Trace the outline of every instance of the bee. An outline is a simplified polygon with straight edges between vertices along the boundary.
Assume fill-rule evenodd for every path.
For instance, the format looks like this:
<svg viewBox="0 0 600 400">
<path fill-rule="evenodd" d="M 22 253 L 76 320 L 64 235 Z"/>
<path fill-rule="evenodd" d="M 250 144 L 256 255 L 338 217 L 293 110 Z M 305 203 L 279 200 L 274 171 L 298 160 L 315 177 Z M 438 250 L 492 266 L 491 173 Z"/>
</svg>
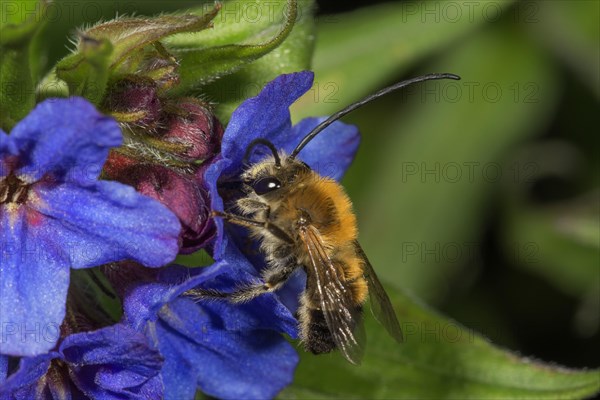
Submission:
<svg viewBox="0 0 600 400">
<path fill-rule="evenodd" d="M 246 302 L 260 295 L 278 290 L 298 268 L 304 269 L 307 277 L 306 287 L 300 298 L 300 304 L 297 315 L 301 342 L 306 350 L 315 354 L 328 353 L 337 348 L 350 363 L 359 364 L 364 350 L 364 337 L 362 326 L 362 310 L 368 296 L 374 316 L 397 342 L 404 341 L 401 328 L 391 303 L 373 268 L 357 240 L 357 221 L 349 198 L 341 185 L 331 178 L 321 176 L 296 157 L 304 147 L 330 124 L 359 107 L 390 92 L 418 82 L 436 79 L 461 79 L 454 74 L 429 74 L 401 82 L 381 90 L 337 112 L 310 131 L 289 155 L 277 150 L 267 139 L 258 139 L 250 143 L 244 159 L 249 160 L 255 147 L 261 145 L 269 149 L 271 153 L 266 159 L 248 166 L 241 175 L 242 196 L 234 202 L 240 214 L 214 211 L 212 216 L 222 218 L 228 222 L 246 227 L 250 232 L 250 236 L 260 241 L 260 250 L 266 260 L 266 266 L 262 271 L 262 282 L 238 287 L 233 292 L 223 293 L 208 289 L 194 289 L 187 293 L 199 300 L 221 298 L 234 303 Z"/>
</svg>

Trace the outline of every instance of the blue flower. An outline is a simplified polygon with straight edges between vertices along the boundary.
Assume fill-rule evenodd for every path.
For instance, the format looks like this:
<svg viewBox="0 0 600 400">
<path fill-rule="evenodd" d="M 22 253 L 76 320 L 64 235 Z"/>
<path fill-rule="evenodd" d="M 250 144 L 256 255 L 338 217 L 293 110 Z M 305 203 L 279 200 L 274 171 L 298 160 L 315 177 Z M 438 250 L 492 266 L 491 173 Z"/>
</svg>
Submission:
<svg viewBox="0 0 600 400">
<path fill-rule="evenodd" d="M 8 360 L 9 362 L 8 356 L 6 356 L 0 355 L 0 388 L 2 384 L 3 385 L 6 379 L 8 372 Z"/>
<path fill-rule="evenodd" d="M 33 399 L 120 399 L 135 400 L 161 399 L 163 395 L 163 388 L 160 376 L 160 371 L 163 360 L 159 353 L 149 347 L 145 337 L 124 325 L 119 324 L 92 332 L 71 334 L 62 341 L 56 351 L 34 357 L 21 359 L 17 370 L 3 382 L 2 371 L 2 361 L 0 357 L 0 398 L 20 400 Z"/>
<path fill-rule="evenodd" d="M 0 353 L 18 356 L 31 356 L 46 353 L 54 347 L 59 336 L 59 327 L 64 317 L 70 268 L 85 268 L 129 258 L 151 267 L 163 266 L 173 260 L 178 250 L 177 240 L 180 228 L 177 218 L 161 204 L 137 193 L 132 188 L 119 183 L 97 180 L 110 148 L 121 144 L 123 138 L 115 121 L 98 113 L 90 103 L 80 98 L 46 100 L 37 106 L 29 115 L 15 126 L 10 135 L 0 131 L 0 249 L 2 262 L 0 266 Z"/>
<path fill-rule="evenodd" d="M 224 178 L 239 177 L 243 169 L 243 159 L 248 145 L 257 138 L 269 139 L 277 149 L 285 150 L 288 154 L 297 146 L 301 139 L 326 118 L 307 118 L 292 126 L 289 110 L 289 106 L 310 89 L 313 82 L 313 73 L 309 71 L 282 75 L 267 84 L 258 95 L 245 101 L 233 113 L 222 140 L 220 157 L 206 170 L 205 179 L 210 194 L 212 210 L 223 211 L 223 201 L 218 191 L 218 180 Z M 340 180 L 353 160 L 359 144 L 360 138 L 357 127 L 336 121 L 317 136 L 297 156 L 319 174 Z M 228 239 L 224 232 L 223 222 L 219 217 L 216 221 L 218 235 L 215 244 L 214 255 L 218 259 L 227 247 Z M 254 162 L 258 160 L 256 156 L 249 161 Z"/>
<path fill-rule="evenodd" d="M 131 288 L 124 301 L 125 321 L 138 331 L 145 333 L 165 359 L 161 374 L 165 389 L 165 398 L 176 400 L 193 399 L 197 388 L 209 395 L 224 399 L 264 399 L 273 397 L 292 381 L 298 357 L 294 349 L 279 332 L 296 336 L 296 321 L 287 308 L 280 303 L 274 295 L 269 294 L 242 305 L 234 305 L 224 302 L 197 302 L 182 293 L 197 286 L 207 287 L 230 292 L 240 281 L 257 280 L 255 268 L 232 245 L 226 255 L 227 261 L 220 261 L 207 268 L 188 268 L 173 266 L 161 271 L 156 281 L 139 282 Z"/>
</svg>

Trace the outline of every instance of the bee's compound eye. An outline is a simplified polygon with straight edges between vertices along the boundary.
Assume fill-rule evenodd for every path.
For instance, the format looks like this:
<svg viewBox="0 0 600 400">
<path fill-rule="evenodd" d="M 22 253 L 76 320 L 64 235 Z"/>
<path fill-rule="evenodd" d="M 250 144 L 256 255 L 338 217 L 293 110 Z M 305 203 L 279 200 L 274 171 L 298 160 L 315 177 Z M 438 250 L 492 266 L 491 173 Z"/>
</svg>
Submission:
<svg viewBox="0 0 600 400">
<path fill-rule="evenodd" d="M 257 195 L 262 195 L 275 190 L 279 189 L 281 186 L 281 182 L 277 179 L 273 177 L 266 177 L 258 180 L 251 185 Z"/>
</svg>

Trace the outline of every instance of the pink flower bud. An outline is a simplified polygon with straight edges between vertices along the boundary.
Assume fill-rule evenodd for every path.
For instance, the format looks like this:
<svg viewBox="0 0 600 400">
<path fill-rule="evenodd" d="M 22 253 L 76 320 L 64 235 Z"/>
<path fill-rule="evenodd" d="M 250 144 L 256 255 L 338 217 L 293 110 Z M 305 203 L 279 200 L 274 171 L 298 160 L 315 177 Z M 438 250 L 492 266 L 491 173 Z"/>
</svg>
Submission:
<svg viewBox="0 0 600 400">
<path fill-rule="evenodd" d="M 159 121 L 159 117 L 162 110 L 161 102 L 157 94 L 156 84 L 150 79 L 138 77 L 128 77 L 120 80 L 111 86 L 103 103 L 103 108 L 120 122 L 133 124 L 137 126 L 154 128 Z"/>
<path fill-rule="evenodd" d="M 172 143 L 184 145 L 185 150 L 176 156 L 186 159 L 195 160 L 206 160 L 213 157 L 220 149 L 220 145 L 224 130 L 221 124 L 211 111 L 208 105 L 196 99 L 190 98 L 184 98 L 179 100 L 173 110 L 166 114 L 164 123 L 165 129 L 161 134 L 161 140 Z"/>
</svg>

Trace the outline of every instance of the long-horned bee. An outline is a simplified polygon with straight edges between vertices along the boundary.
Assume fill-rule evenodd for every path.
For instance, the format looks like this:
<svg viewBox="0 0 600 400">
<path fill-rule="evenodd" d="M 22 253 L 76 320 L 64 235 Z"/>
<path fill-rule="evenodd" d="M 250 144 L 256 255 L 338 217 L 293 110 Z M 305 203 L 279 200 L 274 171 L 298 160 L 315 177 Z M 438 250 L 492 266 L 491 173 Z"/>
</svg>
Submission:
<svg viewBox="0 0 600 400">
<path fill-rule="evenodd" d="M 362 308 L 369 294 L 374 315 L 396 341 L 401 342 L 403 338 L 400 325 L 385 291 L 357 240 L 357 223 L 351 202 L 341 185 L 334 180 L 320 175 L 296 157 L 300 151 L 331 123 L 363 105 L 390 92 L 418 82 L 437 79 L 461 79 L 454 74 L 429 74 L 401 82 L 381 90 L 337 112 L 310 131 L 288 156 L 266 139 L 255 139 L 246 150 L 247 161 L 256 146 L 265 146 L 272 152 L 267 158 L 248 166 L 240 177 L 243 195 L 234 204 L 239 213 L 213 212 L 213 216 L 222 218 L 226 221 L 248 228 L 252 237 L 260 240 L 260 249 L 266 261 L 266 266 L 262 272 L 262 283 L 241 286 L 229 294 L 205 289 L 195 289 L 187 293 L 198 299 L 222 298 L 235 303 L 248 301 L 262 294 L 279 290 L 297 268 L 302 268 L 307 275 L 306 288 L 300 299 L 300 305 L 297 315 L 300 327 L 300 339 L 305 349 L 315 354 L 326 353 L 337 348 L 350 363 L 359 364 L 363 353 L 362 326 Z"/>
</svg>

